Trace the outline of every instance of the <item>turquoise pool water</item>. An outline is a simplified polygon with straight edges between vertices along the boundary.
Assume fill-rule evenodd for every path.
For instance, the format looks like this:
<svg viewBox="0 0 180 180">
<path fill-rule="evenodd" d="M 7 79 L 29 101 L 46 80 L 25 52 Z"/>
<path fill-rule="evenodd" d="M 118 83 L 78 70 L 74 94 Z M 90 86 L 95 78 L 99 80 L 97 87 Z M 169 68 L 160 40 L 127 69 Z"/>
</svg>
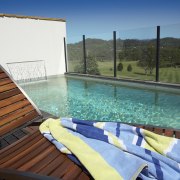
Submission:
<svg viewBox="0 0 180 180">
<path fill-rule="evenodd" d="M 148 124 L 166 127 L 180 128 L 180 93 L 173 93 L 157 90 L 152 90 L 126 86 L 112 83 L 107 83 L 99 81 L 80 79 L 68 77 L 60 77 L 56 78 L 52 78 L 42 82 L 30 83 L 25 85 L 21 85 L 26 92 L 39 108 L 52 114 L 59 117 L 74 117 L 82 119 L 106 121 L 118 121 L 132 123 Z"/>
</svg>

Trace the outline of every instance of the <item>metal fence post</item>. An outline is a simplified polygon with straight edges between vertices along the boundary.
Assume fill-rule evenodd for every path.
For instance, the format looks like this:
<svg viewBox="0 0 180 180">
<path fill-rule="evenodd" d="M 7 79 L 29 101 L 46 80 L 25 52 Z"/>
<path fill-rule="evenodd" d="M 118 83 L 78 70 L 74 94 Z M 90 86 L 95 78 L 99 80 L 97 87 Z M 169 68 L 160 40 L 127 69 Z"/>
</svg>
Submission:
<svg viewBox="0 0 180 180">
<path fill-rule="evenodd" d="M 85 35 L 83 35 L 83 50 L 84 64 L 84 74 L 88 73 L 87 72 L 87 66 L 86 53 L 85 39 Z"/>
<path fill-rule="evenodd" d="M 64 36 L 64 50 L 65 62 L 65 66 L 66 72 L 68 72 L 67 63 L 67 55 L 66 42 L 66 38 Z"/>
<path fill-rule="evenodd" d="M 113 46 L 114 52 L 113 50 L 114 62 L 114 77 L 117 77 L 117 72 L 116 65 L 117 67 L 116 62 L 116 31 L 113 31 Z"/>
<path fill-rule="evenodd" d="M 156 82 L 159 82 L 159 69 L 160 55 L 160 26 L 157 26 L 157 32 L 156 47 Z"/>
</svg>

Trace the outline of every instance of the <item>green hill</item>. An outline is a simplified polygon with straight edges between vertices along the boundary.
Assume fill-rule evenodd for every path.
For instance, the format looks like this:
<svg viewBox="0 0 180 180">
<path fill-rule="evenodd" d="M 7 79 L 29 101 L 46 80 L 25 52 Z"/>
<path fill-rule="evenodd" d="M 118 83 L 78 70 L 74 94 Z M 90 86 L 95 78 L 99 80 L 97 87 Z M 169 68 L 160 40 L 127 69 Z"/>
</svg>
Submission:
<svg viewBox="0 0 180 180">
<path fill-rule="evenodd" d="M 137 61 L 142 58 L 142 55 L 146 49 L 150 47 L 155 48 L 156 48 L 156 39 L 139 40 L 137 39 L 127 39 L 125 40 L 117 39 L 117 58 L 121 60 L 127 61 L 131 60 L 132 61 Z M 86 39 L 86 50 L 87 56 L 91 56 L 95 58 L 98 61 L 109 61 L 113 59 L 113 40 L 91 39 Z M 161 47 L 162 61 L 163 62 L 168 60 L 165 56 L 169 57 L 172 56 L 171 60 L 173 57 L 176 61 L 176 65 L 180 63 L 180 40 L 179 38 L 175 38 L 167 37 L 160 40 Z M 83 43 L 81 40 L 80 42 L 72 44 L 68 44 L 67 46 L 68 50 L 68 59 L 71 61 L 83 60 Z"/>
</svg>

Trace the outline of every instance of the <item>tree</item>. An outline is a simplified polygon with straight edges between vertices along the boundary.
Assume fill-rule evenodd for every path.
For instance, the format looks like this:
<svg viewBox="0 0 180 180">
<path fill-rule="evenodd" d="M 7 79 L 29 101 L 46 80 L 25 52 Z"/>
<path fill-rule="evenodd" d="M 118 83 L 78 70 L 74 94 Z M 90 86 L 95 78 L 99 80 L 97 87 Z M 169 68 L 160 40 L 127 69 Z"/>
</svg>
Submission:
<svg viewBox="0 0 180 180">
<path fill-rule="evenodd" d="M 118 72 L 119 71 L 122 71 L 123 69 L 123 64 L 121 63 L 119 63 L 117 67 Z"/>
<path fill-rule="evenodd" d="M 118 53 L 119 60 L 121 61 L 125 59 L 125 54 L 124 50 L 120 50 L 122 51 Z"/>
<path fill-rule="evenodd" d="M 87 59 L 87 65 L 86 63 L 87 69 L 87 74 L 98 75 L 100 75 L 100 71 L 99 70 L 97 61 L 92 56 L 88 56 Z M 75 72 L 82 73 L 84 73 L 84 60 L 83 62 L 76 66 L 75 68 Z"/>
<path fill-rule="evenodd" d="M 127 67 L 127 71 L 130 72 L 132 71 L 132 67 L 130 63 Z"/>
<path fill-rule="evenodd" d="M 150 45 L 148 47 L 143 49 L 143 51 L 142 58 L 139 60 L 137 65 L 143 67 L 145 71 L 145 75 L 146 73 L 147 75 L 148 69 L 151 76 L 152 75 L 154 67 L 155 67 L 155 61 L 156 63 L 155 58 L 155 47 Z"/>
<path fill-rule="evenodd" d="M 97 61 L 95 60 L 96 59 L 91 56 L 88 56 L 87 59 L 87 74 L 100 75 L 100 71 L 99 70 Z"/>
<path fill-rule="evenodd" d="M 160 55 L 160 59 L 161 59 L 160 63 L 160 67 L 175 67 L 179 65 L 180 63 L 180 48 L 174 47 L 163 47 L 162 49 L 161 47 L 160 53 L 161 51 Z"/>
</svg>

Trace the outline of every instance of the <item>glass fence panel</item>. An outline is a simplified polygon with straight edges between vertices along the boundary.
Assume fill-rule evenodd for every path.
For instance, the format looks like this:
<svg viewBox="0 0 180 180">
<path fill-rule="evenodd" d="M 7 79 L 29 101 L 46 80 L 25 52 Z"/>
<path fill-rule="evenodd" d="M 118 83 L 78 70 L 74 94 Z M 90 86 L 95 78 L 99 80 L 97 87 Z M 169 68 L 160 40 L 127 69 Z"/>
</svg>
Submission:
<svg viewBox="0 0 180 180">
<path fill-rule="evenodd" d="M 143 80 L 149 80 L 154 81 L 155 79 L 156 54 L 156 27 L 151 27 L 149 28 L 134 29 L 128 30 L 123 30 L 119 31 L 119 37 L 117 40 L 117 77 L 136 79 Z"/>
<path fill-rule="evenodd" d="M 83 52 L 83 43 L 82 36 L 77 36 L 79 37 L 69 37 L 67 40 L 67 52 L 68 68 L 68 72 L 83 73 L 84 73 L 84 69 Z"/>
<path fill-rule="evenodd" d="M 104 76 L 113 76 L 113 37 L 113 33 L 105 33 L 101 34 L 94 35 L 88 36 L 86 36 L 86 47 L 87 65 L 87 74 L 99 75 Z"/>
<path fill-rule="evenodd" d="M 160 61 L 159 78 L 161 82 L 174 83 L 180 83 L 180 24 L 175 24 L 173 25 L 161 26 L 161 30 L 160 37 L 161 37 L 160 44 Z"/>
</svg>

